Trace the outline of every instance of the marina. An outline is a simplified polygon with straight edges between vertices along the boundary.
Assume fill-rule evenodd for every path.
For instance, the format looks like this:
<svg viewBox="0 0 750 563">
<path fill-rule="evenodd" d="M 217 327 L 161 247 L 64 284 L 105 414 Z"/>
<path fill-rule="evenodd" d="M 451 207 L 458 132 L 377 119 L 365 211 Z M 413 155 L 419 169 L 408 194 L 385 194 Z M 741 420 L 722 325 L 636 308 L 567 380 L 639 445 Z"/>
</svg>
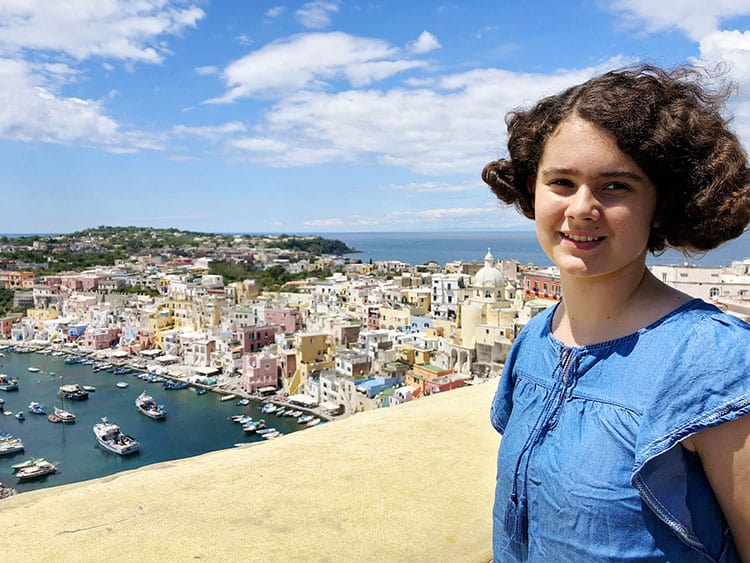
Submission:
<svg viewBox="0 0 750 563">
<path fill-rule="evenodd" d="M 0 416 L 0 435 L 9 434 L 23 441 L 23 449 L 0 457 L 0 483 L 21 492 L 92 479 L 159 462 L 195 456 L 211 451 L 233 447 L 238 444 L 264 443 L 267 439 L 258 434 L 244 431 L 242 425 L 233 423 L 231 416 L 244 415 L 258 421 L 265 416 L 256 402 L 238 405 L 236 400 L 221 401 L 223 395 L 210 391 L 199 395 L 193 386 L 168 390 L 159 382 L 139 378 L 139 372 L 114 374 L 105 370 L 94 370 L 91 365 L 65 362 L 65 357 L 39 353 L 19 353 L 4 351 L 0 361 L 0 371 L 18 380 L 18 389 L 11 392 L 0 391 L 6 416 Z M 114 422 L 140 443 L 138 451 L 126 456 L 114 455 L 99 445 L 91 428 L 104 417 Z M 168 404 L 169 415 L 165 420 L 155 420 L 142 414 L 133 404 L 144 391 L 159 404 Z M 18 479 L 13 467 L 30 459 L 54 460 L 54 471 L 31 472 L 34 478 Z M 48 417 L 29 413 L 28 407 L 32 402 L 46 406 L 47 413 L 75 413 L 75 424 L 52 424 Z M 273 425 L 281 435 L 306 428 L 296 418 L 274 417 Z M 60 386 L 76 385 L 83 389 L 96 389 L 87 400 L 66 399 L 60 393 Z M 22 421 L 11 415 L 24 412 L 28 413 Z M 119 380 L 130 384 L 123 389 L 116 385 Z M 27 367 L 36 367 L 39 371 L 29 371 Z"/>
</svg>

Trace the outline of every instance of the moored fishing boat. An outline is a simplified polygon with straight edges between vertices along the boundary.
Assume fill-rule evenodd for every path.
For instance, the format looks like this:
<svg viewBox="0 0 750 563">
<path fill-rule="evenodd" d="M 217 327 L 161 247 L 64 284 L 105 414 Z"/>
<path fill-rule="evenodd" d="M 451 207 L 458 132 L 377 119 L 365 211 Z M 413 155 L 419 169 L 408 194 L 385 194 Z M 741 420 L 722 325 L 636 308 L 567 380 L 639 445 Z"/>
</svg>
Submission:
<svg viewBox="0 0 750 563">
<path fill-rule="evenodd" d="M 54 415 L 58 417 L 60 421 L 66 423 L 70 423 L 75 422 L 76 416 L 71 412 L 55 406 L 54 409 Z"/>
<path fill-rule="evenodd" d="M 80 385 L 76 384 L 67 384 L 59 386 L 58 390 L 58 394 L 65 399 L 76 400 L 87 400 L 89 397 L 88 392 L 81 387 Z"/>
<path fill-rule="evenodd" d="M 13 454 L 24 450 L 24 445 L 23 441 L 19 438 L 14 438 L 7 441 L 0 442 L 0 456 Z"/>
<path fill-rule="evenodd" d="M 166 416 L 166 411 L 163 405 L 157 403 L 153 398 L 144 391 L 135 399 L 135 404 L 140 413 L 154 419 L 164 419 Z"/>
<path fill-rule="evenodd" d="M 44 458 L 31 458 L 16 464 L 10 465 L 14 473 L 23 468 L 26 467 L 37 464 L 41 462 L 46 461 Z"/>
<path fill-rule="evenodd" d="M 0 390 L 7 391 L 14 391 L 18 390 L 18 383 L 17 379 L 12 378 L 6 374 L 0 374 Z"/>
<path fill-rule="evenodd" d="M 38 463 L 21 468 L 15 474 L 19 480 L 25 480 L 37 478 L 56 472 L 57 468 L 56 464 L 43 460 Z"/>
<path fill-rule="evenodd" d="M 38 402 L 33 401 L 29 404 L 28 409 L 30 413 L 42 415 L 46 414 L 46 407 Z"/>
<path fill-rule="evenodd" d="M 109 451 L 119 455 L 126 455 L 134 453 L 138 451 L 140 446 L 139 442 L 131 436 L 123 433 L 118 425 L 109 422 L 107 418 L 103 417 L 100 422 L 93 425 L 93 431 L 100 446 Z"/>
</svg>

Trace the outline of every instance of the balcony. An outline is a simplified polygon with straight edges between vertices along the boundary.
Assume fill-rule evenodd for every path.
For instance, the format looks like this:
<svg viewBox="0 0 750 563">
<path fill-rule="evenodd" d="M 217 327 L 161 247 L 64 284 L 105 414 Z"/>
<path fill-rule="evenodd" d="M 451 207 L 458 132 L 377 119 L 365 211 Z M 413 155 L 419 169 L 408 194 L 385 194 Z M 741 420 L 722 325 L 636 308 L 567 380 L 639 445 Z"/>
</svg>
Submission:
<svg viewBox="0 0 750 563">
<path fill-rule="evenodd" d="M 3 531 L 3 562 L 31 560 L 108 561 L 404 561 L 487 562 L 491 560 L 491 515 L 498 436 L 489 424 L 489 406 L 496 382 L 468 387 L 322 425 L 254 446 L 218 451 L 183 460 L 161 463 L 91 481 L 24 493 L 0 501 L 0 527 Z"/>
</svg>

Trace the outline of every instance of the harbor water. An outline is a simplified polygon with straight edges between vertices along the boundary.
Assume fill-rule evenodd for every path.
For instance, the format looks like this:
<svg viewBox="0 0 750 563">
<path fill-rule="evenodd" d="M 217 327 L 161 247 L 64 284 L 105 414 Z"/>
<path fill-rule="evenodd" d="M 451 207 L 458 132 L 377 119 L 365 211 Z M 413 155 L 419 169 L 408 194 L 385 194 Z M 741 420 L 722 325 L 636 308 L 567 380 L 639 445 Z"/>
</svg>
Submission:
<svg viewBox="0 0 750 563">
<path fill-rule="evenodd" d="M 149 383 L 132 374 L 115 375 L 107 371 L 94 372 L 91 365 L 66 364 L 63 357 L 37 353 L 17 353 L 4 351 L 0 361 L 0 372 L 19 380 L 19 391 L 0 391 L 5 410 L 15 413 L 23 410 L 26 420 L 20 421 L 13 416 L 0 416 L 0 433 L 9 433 L 24 440 L 25 451 L 0 457 L 0 483 L 20 492 L 92 479 L 159 462 L 195 456 L 210 451 L 233 447 L 237 443 L 265 442 L 260 436 L 243 432 L 241 425 L 227 418 L 237 414 L 246 414 L 256 419 L 265 418 L 268 427 L 273 427 L 285 434 L 305 428 L 293 418 L 260 413 L 258 404 L 251 401 L 248 406 L 238 406 L 235 401 L 220 401 L 222 395 L 210 391 L 200 396 L 193 387 L 168 391 L 159 382 Z M 102 417 L 106 417 L 140 442 L 140 451 L 127 456 L 120 456 L 105 450 L 97 444 L 92 428 Z M 56 473 L 38 479 L 21 482 L 15 477 L 11 466 L 27 459 L 38 457 L 60 464 Z M 138 412 L 134 400 L 144 390 L 166 408 L 167 416 L 164 420 L 154 420 Z M 48 413 L 53 413 L 55 405 L 76 414 L 75 423 L 51 423 L 46 416 L 29 413 L 28 406 L 33 401 L 46 405 Z M 75 383 L 95 387 L 87 401 L 62 400 L 58 393 L 59 385 Z M 119 381 L 128 382 L 128 388 L 116 387 Z M 29 372 L 28 367 L 38 368 L 39 372 Z"/>
</svg>

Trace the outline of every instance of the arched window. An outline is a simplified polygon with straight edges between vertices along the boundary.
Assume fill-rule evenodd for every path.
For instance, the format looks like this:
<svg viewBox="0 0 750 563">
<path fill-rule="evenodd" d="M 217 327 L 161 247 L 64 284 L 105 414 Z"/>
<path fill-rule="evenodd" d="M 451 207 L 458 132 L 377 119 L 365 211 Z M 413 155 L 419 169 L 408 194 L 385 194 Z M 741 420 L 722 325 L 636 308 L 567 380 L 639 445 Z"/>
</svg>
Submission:
<svg viewBox="0 0 750 563">
<path fill-rule="evenodd" d="M 712 287 L 709 292 L 709 296 L 711 299 L 715 299 L 719 297 L 720 295 L 720 289 L 715 287 Z"/>
</svg>

